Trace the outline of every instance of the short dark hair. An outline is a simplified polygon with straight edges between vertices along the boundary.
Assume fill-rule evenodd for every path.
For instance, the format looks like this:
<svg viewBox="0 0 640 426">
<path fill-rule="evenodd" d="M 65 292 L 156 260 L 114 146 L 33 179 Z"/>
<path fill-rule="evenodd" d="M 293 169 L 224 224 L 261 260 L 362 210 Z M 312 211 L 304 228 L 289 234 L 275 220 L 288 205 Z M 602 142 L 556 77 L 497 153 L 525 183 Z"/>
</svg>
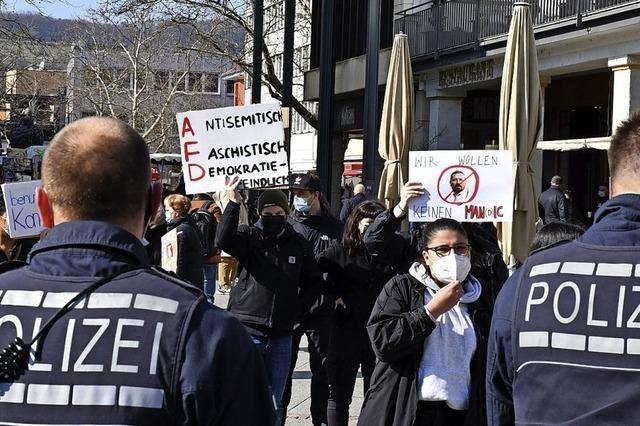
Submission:
<svg viewBox="0 0 640 426">
<path fill-rule="evenodd" d="M 385 206 L 381 203 L 377 201 L 365 201 L 357 206 L 348 217 L 345 225 L 342 239 L 342 243 L 347 252 L 351 256 L 356 256 L 365 252 L 365 250 L 362 236 L 358 228 L 360 221 L 367 218 L 374 219 L 381 213 L 386 210 Z"/>
<path fill-rule="evenodd" d="M 563 222 L 552 222 L 543 226 L 536 235 L 530 247 L 530 252 L 532 252 L 552 245 L 562 241 L 571 241 L 576 239 L 582 235 L 586 230 L 580 225 Z"/>
<path fill-rule="evenodd" d="M 46 152 L 42 164 L 42 177 L 43 185 L 52 204 L 61 208 L 71 220 L 89 220 L 110 221 L 119 220 L 131 217 L 133 211 L 144 211 L 147 205 L 151 172 L 149 154 L 145 141 L 135 130 L 125 123 L 115 119 L 91 117 L 72 122 L 56 134 Z"/>
<path fill-rule="evenodd" d="M 608 154 L 609 165 L 612 181 L 626 173 L 637 174 L 637 170 L 640 163 L 640 112 L 636 112 L 629 116 L 629 118 L 620 124 L 612 137 Z"/>
</svg>

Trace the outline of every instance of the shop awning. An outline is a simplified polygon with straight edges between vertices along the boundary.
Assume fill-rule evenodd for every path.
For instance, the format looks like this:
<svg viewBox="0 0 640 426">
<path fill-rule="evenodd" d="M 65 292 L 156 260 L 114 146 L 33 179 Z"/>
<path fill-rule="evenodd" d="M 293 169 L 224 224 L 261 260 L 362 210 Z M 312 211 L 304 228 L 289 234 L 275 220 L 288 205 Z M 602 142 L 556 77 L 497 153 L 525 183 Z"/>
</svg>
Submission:
<svg viewBox="0 0 640 426">
<path fill-rule="evenodd" d="M 151 161 L 160 162 L 170 162 L 181 163 L 181 155 L 179 154 L 161 153 L 154 153 L 150 154 L 150 156 Z"/>
<path fill-rule="evenodd" d="M 571 139 L 571 140 L 543 141 L 539 141 L 536 148 L 542 150 L 565 151 L 569 151 L 585 149 L 589 149 L 608 150 L 610 145 L 611 137 L 603 137 L 601 138 Z"/>
</svg>

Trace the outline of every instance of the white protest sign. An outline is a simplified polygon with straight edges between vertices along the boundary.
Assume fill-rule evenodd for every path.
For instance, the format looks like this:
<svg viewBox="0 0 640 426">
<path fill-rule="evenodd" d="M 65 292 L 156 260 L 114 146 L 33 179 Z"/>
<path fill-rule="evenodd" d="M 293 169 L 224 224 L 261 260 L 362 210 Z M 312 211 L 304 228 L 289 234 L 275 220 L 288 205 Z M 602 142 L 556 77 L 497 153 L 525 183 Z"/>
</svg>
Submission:
<svg viewBox="0 0 640 426">
<path fill-rule="evenodd" d="M 161 267 L 166 270 L 173 272 L 177 272 L 178 246 L 177 228 L 176 228 L 162 236 L 161 241 Z"/>
<path fill-rule="evenodd" d="M 280 103 L 264 103 L 244 106 L 185 112 L 176 114 L 178 125 L 186 193 L 191 194 L 223 190 L 225 176 L 239 176 L 246 188 L 261 188 L 288 185 L 288 177 L 289 171 Z"/>
<path fill-rule="evenodd" d="M 511 222 L 513 216 L 512 173 L 512 155 L 510 151 L 489 151 L 475 150 L 473 151 L 414 151 L 409 153 L 409 180 L 421 182 L 427 191 L 425 195 L 410 202 L 409 211 L 409 220 L 413 222 L 433 221 L 440 218 L 450 218 L 463 222 Z"/>
<path fill-rule="evenodd" d="M 7 214 L 8 229 L 10 237 L 15 239 L 22 238 L 35 237 L 39 236 L 43 229 L 37 208 L 35 198 L 35 192 L 36 188 L 41 186 L 41 180 L 35 180 L 26 182 L 3 184 L 2 188 Z"/>
</svg>

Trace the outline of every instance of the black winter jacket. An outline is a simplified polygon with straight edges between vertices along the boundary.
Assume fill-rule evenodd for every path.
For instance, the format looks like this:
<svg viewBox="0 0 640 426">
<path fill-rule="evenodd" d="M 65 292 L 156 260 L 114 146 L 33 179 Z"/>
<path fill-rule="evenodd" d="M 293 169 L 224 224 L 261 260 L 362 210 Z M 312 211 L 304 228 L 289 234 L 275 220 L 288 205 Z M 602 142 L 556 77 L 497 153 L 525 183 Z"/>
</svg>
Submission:
<svg viewBox="0 0 640 426">
<path fill-rule="evenodd" d="M 386 283 L 395 273 L 389 266 L 381 264 L 373 259 L 366 253 L 351 257 L 342 243 L 337 242 L 321 254 L 318 260 L 318 264 L 320 271 L 327 274 L 327 279 L 330 284 L 330 292 L 336 299 L 341 298 L 347 307 L 345 312 L 334 317 L 334 325 L 364 332 L 368 320 L 376 300 L 381 290 Z"/>
<path fill-rule="evenodd" d="M 539 210 L 539 214 L 545 224 L 558 221 L 567 221 L 568 217 L 567 201 L 561 189 L 555 186 L 551 186 L 550 188 L 540 194 L 538 201 Z"/>
<path fill-rule="evenodd" d="M 413 426 L 418 402 L 417 377 L 425 341 L 434 329 L 435 325 L 426 312 L 424 305 L 425 286 L 410 275 L 406 274 L 391 279 L 384 287 L 377 300 L 368 323 L 367 330 L 374 351 L 378 360 L 372 376 L 370 388 L 366 395 L 358 425 L 367 426 Z M 481 354 L 486 353 L 486 337 L 477 332 L 485 326 L 476 322 L 478 317 L 476 313 L 479 307 L 477 303 L 468 305 L 477 338 L 477 349 L 470 366 L 471 370 L 471 390 L 469 411 L 466 417 L 465 425 L 486 425 L 484 402 L 484 361 Z"/>
<path fill-rule="evenodd" d="M 202 249 L 199 234 L 189 216 L 170 221 L 167 227 L 168 232 L 177 228 L 178 250 L 177 269 L 176 274 L 179 277 L 190 282 L 203 290 L 204 282 L 202 255 Z"/>
<path fill-rule="evenodd" d="M 283 336 L 292 334 L 294 322 L 302 312 L 307 312 L 323 287 L 323 285 L 311 247 L 304 237 L 297 233 L 287 223 L 283 234 L 275 238 L 263 238 L 260 220 L 255 227 L 238 226 L 239 214 L 239 205 L 231 201 L 225 209 L 216 233 L 216 246 L 233 256 L 239 261 L 238 277 L 232 288 L 228 308 L 252 333 Z"/>
<path fill-rule="evenodd" d="M 472 378 L 481 379 L 485 377 L 487 346 L 487 341 L 489 334 L 494 303 L 497 296 L 508 276 L 508 271 L 494 235 L 486 230 L 481 224 L 464 223 L 472 249 L 471 256 L 472 269 L 470 273 L 482 284 L 482 291 L 480 299 L 471 306 L 473 310 L 473 320 L 478 340 L 472 374 Z M 401 223 L 401 219 L 396 219 L 391 210 L 387 210 L 378 216 L 365 233 L 364 242 L 369 252 L 377 261 L 389 264 L 400 271 L 407 271 L 410 266 L 420 255 L 421 247 L 420 241 L 413 241 L 396 233 Z M 473 384 L 471 404 L 478 404 L 477 408 L 471 405 L 469 409 L 483 414 L 478 419 L 479 424 L 485 424 L 485 405 L 484 386 L 476 380 Z"/>
<path fill-rule="evenodd" d="M 338 220 L 327 212 L 323 211 L 321 215 L 302 215 L 293 210 L 289 217 L 289 222 L 295 231 L 304 237 L 310 244 L 314 255 L 316 259 L 333 244 L 341 239 L 343 231 L 343 224 Z M 310 308 L 309 312 L 303 313 L 307 319 L 328 317 L 333 311 L 334 303 L 334 299 L 324 292 L 319 292 L 318 298 Z"/>
</svg>

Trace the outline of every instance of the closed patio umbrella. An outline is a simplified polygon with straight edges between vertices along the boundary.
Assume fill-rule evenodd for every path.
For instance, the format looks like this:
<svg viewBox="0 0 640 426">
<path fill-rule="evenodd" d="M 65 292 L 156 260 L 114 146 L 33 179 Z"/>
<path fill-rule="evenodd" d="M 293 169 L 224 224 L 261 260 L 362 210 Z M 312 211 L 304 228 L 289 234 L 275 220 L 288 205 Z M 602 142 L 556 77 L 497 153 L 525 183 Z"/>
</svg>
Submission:
<svg viewBox="0 0 640 426">
<path fill-rule="evenodd" d="M 515 2 L 505 55 L 502 78 L 500 102 L 499 129 L 499 148 L 512 151 L 513 167 L 513 202 L 514 207 L 513 222 L 501 224 L 500 231 L 503 252 L 506 262 L 513 264 L 513 257 L 523 263 L 528 254 L 528 248 L 535 235 L 535 223 L 538 217 L 537 202 L 534 186 L 534 172 L 532 163 L 541 126 L 541 94 L 537 55 L 529 4 L 525 2 Z"/>
<path fill-rule="evenodd" d="M 397 34 L 394 39 L 387 81 L 379 137 L 379 154 L 386 161 L 381 176 L 378 198 L 390 207 L 399 201 L 400 188 L 406 183 L 408 176 L 408 154 L 412 144 L 414 132 L 414 94 L 412 70 L 407 36 L 403 34 Z"/>
</svg>

